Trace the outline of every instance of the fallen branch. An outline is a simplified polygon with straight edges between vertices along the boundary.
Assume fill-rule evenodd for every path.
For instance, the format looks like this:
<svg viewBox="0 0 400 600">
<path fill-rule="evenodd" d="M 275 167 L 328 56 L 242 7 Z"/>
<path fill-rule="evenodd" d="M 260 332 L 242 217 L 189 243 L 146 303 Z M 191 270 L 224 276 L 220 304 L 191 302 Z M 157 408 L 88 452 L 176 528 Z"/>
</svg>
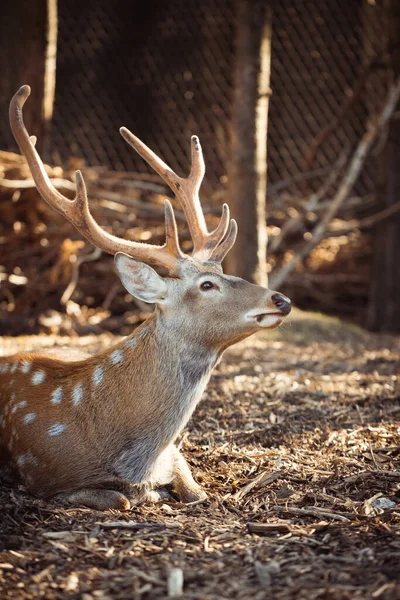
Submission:
<svg viewBox="0 0 400 600">
<path fill-rule="evenodd" d="M 348 513 L 345 514 L 328 511 L 317 507 L 309 508 L 301 508 L 285 506 L 280 507 L 276 506 L 270 509 L 270 513 L 271 512 L 285 513 L 290 514 L 297 516 L 311 516 L 319 518 L 323 517 L 326 518 L 343 522 L 350 522 L 356 517 Z"/>
</svg>

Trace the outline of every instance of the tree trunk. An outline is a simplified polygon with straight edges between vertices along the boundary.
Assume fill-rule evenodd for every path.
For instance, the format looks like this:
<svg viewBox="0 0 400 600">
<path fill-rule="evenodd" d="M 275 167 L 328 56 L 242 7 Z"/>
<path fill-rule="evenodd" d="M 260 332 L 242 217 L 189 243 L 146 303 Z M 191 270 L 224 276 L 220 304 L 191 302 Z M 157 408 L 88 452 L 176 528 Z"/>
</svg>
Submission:
<svg viewBox="0 0 400 600">
<path fill-rule="evenodd" d="M 368 311 L 367 324 L 369 329 L 377 331 L 400 332 L 400 213 L 376 227 L 374 261 Z M 385 146 L 382 155 L 383 186 L 379 189 L 381 209 L 389 207 L 397 203 L 400 197 L 400 119 L 392 119 L 389 124 Z M 400 5 L 398 0 L 390 0 L 389 35 L 389 49 L 393 78 L 397 79 L 400 75 Z"/>
<path fill-rule="evenodd" d="M 267 244 L 266 221 L 267 149 L 267 136 L 271 50 L 271 8 L 265 0 L 237 0 L 238 25 L 236 39 L 236 65 L 234 98 L 232 122 L 233 126 L 231 163 L 229 169 L 229 203 L 239 226 L 238 240 L 227 257 L 227 270 L 231 273 L 267 286 L 266 251 Z"/>
<path fill-rule="evenodd" d="M 19 83 L 31 85 L 31 96 L 24 112 L 24 119 L 28 132 L 37 136 L 37 146 L 39 153 L 42 149 L 44 134 L 43 106 L 44 92 L 46 43 L 47 0 L 19 0 L 18 4 L 21 23 L 20 36 L 25 51 L 21 65 L 21 71 L 18 75 Z"/>
<path fill-rule="evenodd" d="M 11 22 L 10 33 L 13 37 L 12 44 L 17 45 L 18 67 L 15 73 L 10 74 L 14 85 L 9 97 L 17 91 L 18 87 L 24 84 L 31 85 L 31 96 L 24 110 L 24 120 L 28 131 L 37 137 L 37 149 L 46 159 L 54 103 L 57 31 L 57 0 L 15 0 L 15 4 L 9 9 L 12 16 Z"/>
</svg>

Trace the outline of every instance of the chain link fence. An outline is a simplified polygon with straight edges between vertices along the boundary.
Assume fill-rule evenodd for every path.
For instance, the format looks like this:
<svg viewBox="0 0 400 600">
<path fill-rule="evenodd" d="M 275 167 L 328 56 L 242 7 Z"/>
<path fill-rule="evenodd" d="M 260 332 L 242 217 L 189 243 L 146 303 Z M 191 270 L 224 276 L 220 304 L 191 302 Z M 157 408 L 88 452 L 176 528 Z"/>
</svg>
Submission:
<svg viewBox="0 0 400 600">
<path fill-rule="evenodd" d="M 190 134 L 199 134 L 204 149 L 207 167 L 206 186 L 224 186 L 229 158 L 230 119 L 234 80 L 234 39 L 237 25 L 234 0 L 152 0 L 148 2 L 133 0 L 70 0 L 59 4 L 59 35 L 55 108 L 51 148 L 52 163 L 66 165 L 70 157 L 82 157 L 88 165 L 102 165 L 113 169 L 146 172 L 148 167 L 123 141 L 118 132 L 121 124 L 131 129 L 179 172 L 185 172 L 188 168 Z M 291 177 L 304 169 L 310 149 L 321 131 L 333 125 L 306 168 L 315 169 L 332 165 L 345 145 L 354 145 L 364 128 L 367 117 L 375 102 L 384 96 L 385 78 L 372 63 L 372 57 L 382 58 L 386 38 L 383 0 L 373 7 L 365 0 L 282 0 L 274 3 L 270 118 L 268 148 L 269 178 L 272 183 Z M 3 58 L 9 52 L 11 67 L 6 81 L 0 81 L 0 100 L 4 108 L 16 86 L 10 89 L 16 67 L 14 50 L 7 47 L 2 49 Z M 335 127 L 335 120 L 355 93 L 361 77 L 372 81 L 367 94 L 361 94 Z M 16 149 L 5 117 L 0 122 L 0 143 L 3 148 Z M 369 189 L 373 186 L 374 168 L 364 171 L 361 186 Z M 364 69 L 369 60 L 371 69 Z"/>
</svg>

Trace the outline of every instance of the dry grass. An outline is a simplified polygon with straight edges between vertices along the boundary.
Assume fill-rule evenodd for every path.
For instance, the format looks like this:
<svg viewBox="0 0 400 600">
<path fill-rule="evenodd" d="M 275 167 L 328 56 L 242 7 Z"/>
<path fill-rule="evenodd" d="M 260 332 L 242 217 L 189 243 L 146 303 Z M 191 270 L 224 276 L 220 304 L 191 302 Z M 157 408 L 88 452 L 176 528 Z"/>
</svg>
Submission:
<svg viewBox="0 0 400 600">
<path fill-rule="evenodd" d="M 197 478 L 209 492 L 209 499 L 201 504 L 183 505 L 173 501 L 139 507 L 128 513 L 98 513 L 85 509 L 62 509 L 27 496 L 24 491 L 5 488 L 1 491 L 0 577 L 0 597 L 6 599 L 150 599 L 172 597 L 218 600 L 229 599 L 396 599 L 400 597 L 400 379 L 399 374 L 400 338 L 372 335 L 332 319 L 300 313 L 283 329 L 250 339 L 227 352 L 181 441 Z M 52 338 L 5 339 L 2 351 L 7 354 L 17 349 L 65 342 Z M 81 339 L 92 351 L 112 339 L 106 337 Z M 180 579 L 183 574 L 183 591 L 180 595 Z"/>
</svg>

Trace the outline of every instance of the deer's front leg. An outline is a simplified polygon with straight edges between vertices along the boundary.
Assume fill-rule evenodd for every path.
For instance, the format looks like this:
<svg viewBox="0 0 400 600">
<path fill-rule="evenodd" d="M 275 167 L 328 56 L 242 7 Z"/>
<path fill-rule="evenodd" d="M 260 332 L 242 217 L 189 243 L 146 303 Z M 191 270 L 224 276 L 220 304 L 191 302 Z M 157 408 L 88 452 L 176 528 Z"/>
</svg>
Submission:
<svg viewBox="0 0 400 600">
<path fill-rule="evenodd" d="M 158 458 L 152 472 L 151 479 L 155 488 L 165 486 L 169 486 L 177 495 L 182 502 L 191 502 L 205 499 L 207 496 L 205 492 L 194 480 L 189 467 L 184 457 L 174 445 L 169 445 Z"/>
<path fill-rule="evenodd" d="M 184 457 L 175 446 L 171 446 L 174 459 L 174 468 L 172 484 L 173 489 L 178 495 L 182 502 L 192 502 L 206 499 L 208 494 L 197 484 L 193 477 L 189 467 Z"/>
</svg>

